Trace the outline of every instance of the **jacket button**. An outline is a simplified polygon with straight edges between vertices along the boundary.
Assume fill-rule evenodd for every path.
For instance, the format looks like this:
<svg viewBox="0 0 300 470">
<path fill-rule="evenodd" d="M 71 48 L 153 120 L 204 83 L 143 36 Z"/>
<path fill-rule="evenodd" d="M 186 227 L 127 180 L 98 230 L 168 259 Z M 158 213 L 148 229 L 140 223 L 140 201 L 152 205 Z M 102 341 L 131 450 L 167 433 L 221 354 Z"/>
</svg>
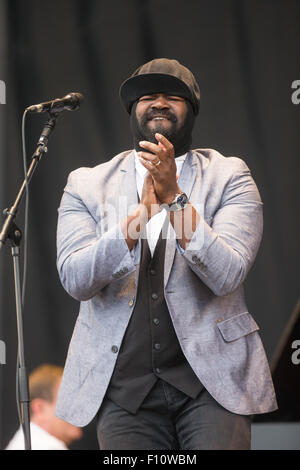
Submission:
<svg viewBox="0 0 300 470">
<path fill-rule="evenodd" d="M 223 321 L 223 318 L 221 317 L 217 319 L 216 322 L 219 323 Z"/>
<path fill-rule="evenodd" d="M 161 348 L 160 343 L 155 343 L 154 346 L 155 350 L 160 350 L 160 346 Z"/>
<path fill-rule="evenodd" d="M 155 325 L 159 325 L 159 323 L 160 323 L 158 318 L 154 318 L 153 321 L 153 322 Z"/>
<path fill-rule="evenodd" d="M 117 353 L 118 351 L 118 347 L 115 345 L 114 344 L 111 348 L 111 349 L 113 353 Z"/>
<path fill-rule="evenodd" d="M 132 307 L 134 303 L 134 301 L 132 298 L 129 302 L 129 306 Z"/>
<path fill-rule="evenodd" d="M 151 275 L 155 275 L 156 273 L 157 272 L 153 269 L 150 269 L 150 273 Z"/>
<path fill-rule="evenodd" d="M 152 293 L 151 297 L 152 297 L 153 300 L 157 300 L 158 299 L 158 295 L 156 293 Z"/>
</svg>

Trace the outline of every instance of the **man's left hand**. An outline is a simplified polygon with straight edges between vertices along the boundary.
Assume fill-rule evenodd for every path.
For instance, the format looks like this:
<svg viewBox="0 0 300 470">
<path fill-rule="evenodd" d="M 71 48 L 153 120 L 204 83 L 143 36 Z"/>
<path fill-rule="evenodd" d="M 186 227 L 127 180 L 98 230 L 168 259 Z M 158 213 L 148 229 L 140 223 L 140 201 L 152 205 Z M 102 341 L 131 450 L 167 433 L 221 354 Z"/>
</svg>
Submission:
<svg viewBox="0 0 300 470">
<path fill-rule="evenodd" d="M 180 189 L 177 183 L 176 174 L 175 152 L 173 144 L 165 137 L 161 134 L 157 133 L 154 135 L 158 142 L 157 144 L 146 141 L 139 142 L 139 146 L 148 151 L 137 152 L 142 164 L 149 172 L 153 178 L 155 191 L 158 198 L 161 203 L 170 204 L 173 200 L 176 194 L 180 192 Z"/>
</svg>

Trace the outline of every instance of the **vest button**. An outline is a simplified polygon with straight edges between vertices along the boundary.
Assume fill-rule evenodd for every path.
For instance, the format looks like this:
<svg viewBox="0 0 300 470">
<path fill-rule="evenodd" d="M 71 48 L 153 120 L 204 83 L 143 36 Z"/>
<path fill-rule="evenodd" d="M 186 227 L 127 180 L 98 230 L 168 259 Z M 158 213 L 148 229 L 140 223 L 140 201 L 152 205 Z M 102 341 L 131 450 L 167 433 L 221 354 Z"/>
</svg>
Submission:
<svg viewBox="0 0 300 470">
<path fill-rule="evenodd" d="M 115 345 L 114 344 L 111 348 L 111 349 L 113 353 L 117 353 L 118 351 L 118 347 Z"/>
<path fill-rule="evenodd" d="M 151 297 L 152 297 L 153 300 L 157 300 L 158 299 L 158 295 L 156 293 L 152 293 Z"/>
<path fill-rule="evenodd" d="M 150 273 L 151 275 L 155 275 L 156 273 L 157 272 L 153 269 L 150 269 Z"/>
<path fill-rule="evenodd" d="M 160 321 L 159 323 L 159 319 L 155 318 L 154 317 L 153 322 L 155 325 L 159 325 Z"/>
<path fill-rule="evenodd" d="M 155 350 L 160 350 L 160 346 L 161 348 L 160 343 L 155 343 L 154 346 Z"/>
<path fill-rule="evenodd" d="M 161 373 L 161 369 L 160 368 L 156 368 L 155 371 L 158 375 L 159 374 Z"/>
</svg>

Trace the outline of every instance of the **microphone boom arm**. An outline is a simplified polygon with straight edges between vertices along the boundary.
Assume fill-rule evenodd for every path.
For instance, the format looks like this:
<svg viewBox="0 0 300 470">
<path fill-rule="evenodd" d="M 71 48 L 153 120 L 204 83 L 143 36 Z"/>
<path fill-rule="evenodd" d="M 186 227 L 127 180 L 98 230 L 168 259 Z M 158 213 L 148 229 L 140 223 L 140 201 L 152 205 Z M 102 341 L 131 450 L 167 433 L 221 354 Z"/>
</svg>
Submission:
<svg viewBox="0 0 300 470">
<path fill-rule="evenodd" d="M 38 141 L 37 147 L 32 157 L 32 161 L 27 173 L 27 182 L 29 182 L 38 164 L 44 153 L 48 151 L 47 147 L 49 138 L 53 130 L 54 130 L 58 115 L 54 114 L 51 114 L 49 119 L 45 124 L 40 137 Z M 4 212 L 7 217 L 3 225 L 0 235 L 0 250 L 1 250 L 10 234 L 11 230 L 11 226 L 13 221 L 17 214 L 18 208 L 21 201 L 26 188 L 26 180 L 24 179 L 23 183 L 18 193 L 14 203 L 9 209 L 5 209 Z"/>
</svg>

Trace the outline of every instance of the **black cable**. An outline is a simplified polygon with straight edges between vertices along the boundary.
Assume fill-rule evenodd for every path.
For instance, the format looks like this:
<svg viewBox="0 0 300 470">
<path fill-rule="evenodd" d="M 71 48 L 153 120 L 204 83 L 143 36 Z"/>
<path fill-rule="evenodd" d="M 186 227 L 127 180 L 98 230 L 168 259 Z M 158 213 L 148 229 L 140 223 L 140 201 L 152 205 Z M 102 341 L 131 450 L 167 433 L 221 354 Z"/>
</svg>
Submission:
<svg viewBox="0 0 300 470">
<path fill-rule="evenodd" d="M 27 157 L 26 150 L 25 127 L 27 113 L 26 109 L 23 114 L 22 121 L 22 146 L 23 164 L 25 183 L 26 192 L 25 197 L 25 212 L 24 231 L 23 244 L 24 248 L 23 263 L 23 271 L 22 294 L 22 312 L 24 312 L 25 302 L 25 296 L 27 276 L 27 251 L 28 229 L 29 200 L 29 186 L 27 176 Z M 17 410 L 20 424 L 24 430 L 24 422 L 21 411 L 20 407 L 19 390 L 19 369 L 20 365 L 19 360 L 19 350 L 17 353 L 16 380 L 16 394 Z"/>
</svg>

